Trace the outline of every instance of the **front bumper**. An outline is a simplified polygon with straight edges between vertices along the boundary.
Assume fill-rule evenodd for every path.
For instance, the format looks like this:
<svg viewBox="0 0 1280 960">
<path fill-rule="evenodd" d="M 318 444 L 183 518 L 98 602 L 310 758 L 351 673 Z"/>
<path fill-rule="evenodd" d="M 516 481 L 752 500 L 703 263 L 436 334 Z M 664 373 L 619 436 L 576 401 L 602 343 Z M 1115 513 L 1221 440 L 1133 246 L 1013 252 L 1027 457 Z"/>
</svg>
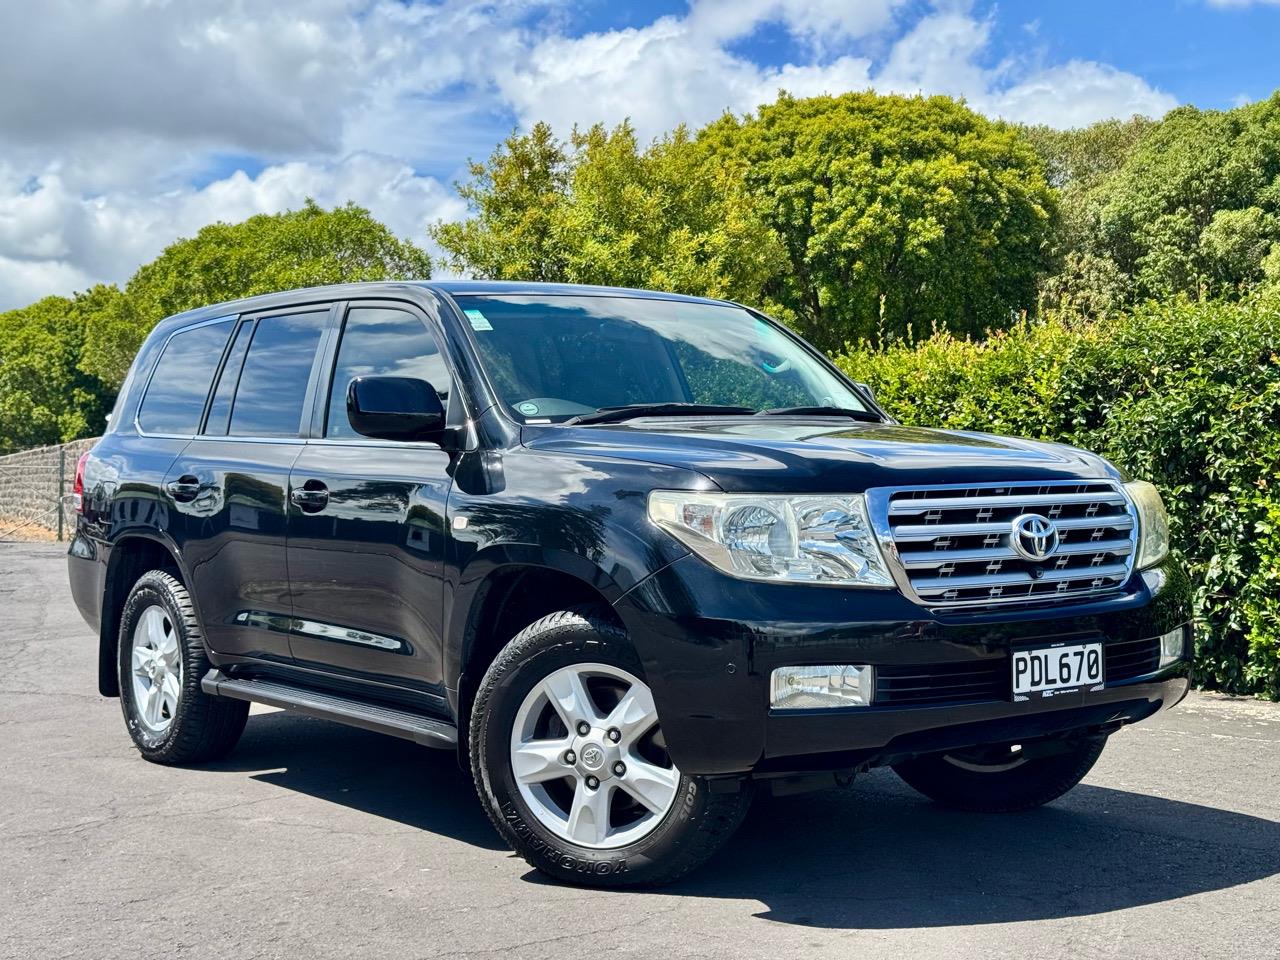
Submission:
<svg viewBox="0 0 1280 960">
<path fill-rule="evenodd" d="M 667 566 L 622 597 L 615 606 L 643 661 L 674 763 L 685 772 L 704 775 L 786 773 L 885 764 L 917 754 L 981 744 L 1049 737 L 1069 732 L 1107 731 L 1145 718 L 1185 696 L 1190 645 L 1188 581 L 1172 562 L 1132 576 L 1124 592 L 1104 600 L 1044 609 L 937 615 L 895 592 L 750 582 L 725 576 L 692 555 Z M 768 705 L 768 677 L 776 666 L 864 662 L 900 674 L 928 673 L 937 665 L 991 678 L 991 686 L 959 695 L 926 691 L 926 702 L 905 702 L 886 697 L 868 707 L 772 712 Z M 1115 662 L 1103 689 L 1017 703 L 999 683 L 1009 676 L 1010 650 L 1058 642 L 1103 642 L 1105 662 Z M 1148 642 L 1177 627 L 1184 628 L 1184 660 L 1161 670 L 1141 658 Z"/>
</svg>

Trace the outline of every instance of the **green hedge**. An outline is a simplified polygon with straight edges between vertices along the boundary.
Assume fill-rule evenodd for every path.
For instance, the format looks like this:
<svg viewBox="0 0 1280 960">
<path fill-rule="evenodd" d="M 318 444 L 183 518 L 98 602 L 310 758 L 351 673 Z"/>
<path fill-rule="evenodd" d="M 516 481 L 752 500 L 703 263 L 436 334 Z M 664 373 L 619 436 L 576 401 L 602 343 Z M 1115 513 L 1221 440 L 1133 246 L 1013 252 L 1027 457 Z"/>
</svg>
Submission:
<svg viewBox="0 0 1280 960">
<path fill-rule="evenodd" d="M 1110 319 L 1088 322 L 1062 315 L 1016 325 L 979 343 L 939 333 L 919 342 L 897 342 L 880 349 L 853 344 L 835 361 L 852 376 L 873 386 L 885 407 L 904 422 L 1060 441 L 1097 451 L 1127 471 L 1158 484 L 1170 512 L 1174 546 L 1196 583 L 1197 681 L 1204 686 L 1280 699 L 1280 297 L 1273 294 L 1239 302 L 1149 304 Z"/>
</svg>

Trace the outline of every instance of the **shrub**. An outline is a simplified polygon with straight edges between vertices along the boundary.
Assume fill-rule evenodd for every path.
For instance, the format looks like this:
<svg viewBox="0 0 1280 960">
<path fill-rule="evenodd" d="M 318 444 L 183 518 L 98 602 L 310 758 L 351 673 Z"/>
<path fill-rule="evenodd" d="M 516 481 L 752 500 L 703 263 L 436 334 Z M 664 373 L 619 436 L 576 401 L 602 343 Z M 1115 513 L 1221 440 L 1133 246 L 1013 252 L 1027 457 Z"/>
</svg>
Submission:
<svg viewBox="0 0 1280 960">
<path fill-rule="evenodd" d="M 1280 698 L 1280 296 L 1272 292 L 1240 302 L 1145 304 L 1125 314 L 1088 322 L 1064 313 L 1021 324 L 976 343 L 938 332 L 919 342 L 900 341 L 877 350 L 864 343 L 849 346 L 836 362 L 853 377 L 872 384 L 885 407 L 906 423 L 1011 434 L 1064 442 L 1097 451 L 1134 476 L 1157 483 L 1169 508 L 1175 551 L 1194 579 L 1197 628 L 1196 679 L 1205 686 Z"/>
</svg>

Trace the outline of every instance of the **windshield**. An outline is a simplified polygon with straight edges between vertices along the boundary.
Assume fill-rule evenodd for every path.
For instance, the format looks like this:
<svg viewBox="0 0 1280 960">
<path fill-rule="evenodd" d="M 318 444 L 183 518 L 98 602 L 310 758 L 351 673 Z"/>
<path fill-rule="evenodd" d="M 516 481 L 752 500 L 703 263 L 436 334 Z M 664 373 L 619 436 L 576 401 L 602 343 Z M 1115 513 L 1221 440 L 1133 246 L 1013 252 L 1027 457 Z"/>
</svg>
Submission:
<svg viewBox="0 0 1280 960">
<path fill-rule="evenodd" d="M 525 422 L 555 422 L 613 407 L 671 403 L 742 407 L 755 411 L 788 407 L 829 407 L 864 411 L 867 405 L 812 354 L 776 326 L 736 306 L 622 297 L 522 295 L 490 296 L 457 296 L 472 330 L 489 377 L 511 411 Z"/>
</svg>

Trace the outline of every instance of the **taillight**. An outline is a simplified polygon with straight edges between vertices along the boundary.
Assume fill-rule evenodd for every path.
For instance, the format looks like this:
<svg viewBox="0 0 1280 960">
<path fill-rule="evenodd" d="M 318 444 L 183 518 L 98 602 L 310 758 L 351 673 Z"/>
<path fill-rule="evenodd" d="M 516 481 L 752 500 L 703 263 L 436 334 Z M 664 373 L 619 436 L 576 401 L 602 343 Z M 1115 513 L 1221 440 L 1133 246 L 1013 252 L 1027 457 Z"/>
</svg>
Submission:
<svg viewBox="0 0 1280 960">
<path fill-rule="evenodd" d="M 88 451 L 79 457 L 76 468 L 72 492 L 73 507 L 76 513 L 83 514 L 85 509 L 84 496 L 84 476 L 86 463 L 90 455 Z"/>
</svg>

